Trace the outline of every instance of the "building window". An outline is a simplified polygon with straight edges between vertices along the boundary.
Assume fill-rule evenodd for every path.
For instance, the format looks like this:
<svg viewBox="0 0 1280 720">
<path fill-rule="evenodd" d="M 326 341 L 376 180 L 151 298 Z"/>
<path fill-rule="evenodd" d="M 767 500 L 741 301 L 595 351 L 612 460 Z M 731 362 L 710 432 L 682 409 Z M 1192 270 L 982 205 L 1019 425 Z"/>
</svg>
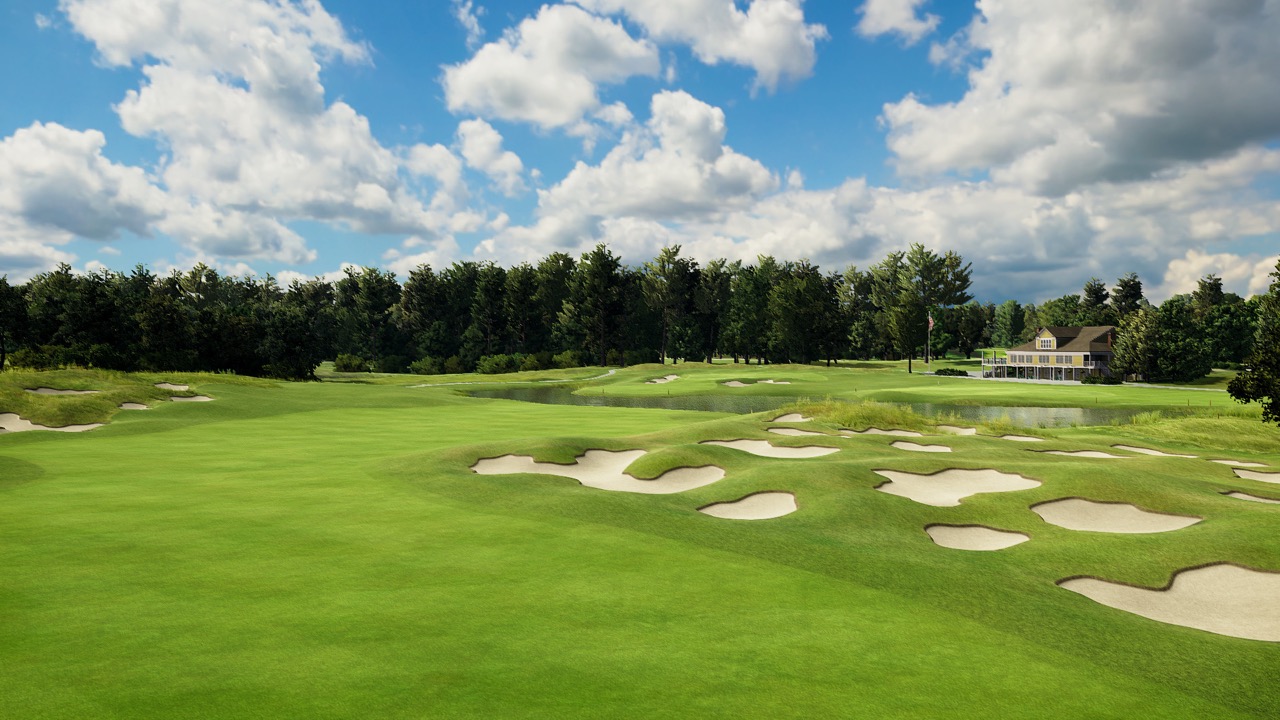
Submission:
<svg viewBox="0 0 1280 720">
<path fill-rule="evenodd" d="M 1038 349 L 1053 349 L 1053 338 L 1040 338 L 1038 344 Z"/>
<path fill-rule="evenodd" d="M 1039 355 L 1039 364 L 1045 365 L 1049 364 L 1049 355 Z"/>
</svg>

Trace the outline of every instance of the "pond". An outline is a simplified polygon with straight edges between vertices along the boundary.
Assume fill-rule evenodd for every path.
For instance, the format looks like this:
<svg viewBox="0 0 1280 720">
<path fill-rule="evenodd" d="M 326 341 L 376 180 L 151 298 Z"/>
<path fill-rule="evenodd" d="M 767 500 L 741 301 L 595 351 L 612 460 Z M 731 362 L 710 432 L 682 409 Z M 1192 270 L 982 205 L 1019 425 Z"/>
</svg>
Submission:
<svg viewBox="0 0 1280 720">
<path fill-rule="evenodd" d="M 544 404 L 672 409 L 746 414 L 773 410 L 795 402 L 798 398 L 792 396 L 736 395 L 627 397 L 604 394 L 574 394 L 574 387 L 564 385 L 551 387 L 518 387 L 466 390 L 461 392 L 474 397 L 506 399 Z M 1075 425 L 1105 425 L 1114 422 L 1126 422 L 1141 410 L 1109 408 L 980 406 L 926 403 L 908 403 L 914 411 L 927 416 L 952 415 L 961 420 L 975 423 L 997 421 L 1007 418 L 1013 424 L 1030 427 L 1055 427 Z"/>
</svg>

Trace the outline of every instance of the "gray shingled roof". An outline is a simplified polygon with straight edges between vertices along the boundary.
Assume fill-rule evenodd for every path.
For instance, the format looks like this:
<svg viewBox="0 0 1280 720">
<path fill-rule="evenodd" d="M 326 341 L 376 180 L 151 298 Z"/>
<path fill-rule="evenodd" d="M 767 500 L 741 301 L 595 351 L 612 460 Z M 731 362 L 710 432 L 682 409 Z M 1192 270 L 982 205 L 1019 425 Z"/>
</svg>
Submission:
<svg viewBox="0 0 1280 720">
<path fill-rule="evenodd" d="M 1057 341 L 1056 352 L 1110 352 L 1111 348 L 1106 340 L 1106 333 L 1115 331 L 1115 326 L 1086 326 L 1084 327 L 1047 327 L 1041 329 L 1049 332 Z M 1010 352 L 1046 352 L 1036 347 L 1035 339 L 1029 342 L 1009 349 Z"/>
</svg>

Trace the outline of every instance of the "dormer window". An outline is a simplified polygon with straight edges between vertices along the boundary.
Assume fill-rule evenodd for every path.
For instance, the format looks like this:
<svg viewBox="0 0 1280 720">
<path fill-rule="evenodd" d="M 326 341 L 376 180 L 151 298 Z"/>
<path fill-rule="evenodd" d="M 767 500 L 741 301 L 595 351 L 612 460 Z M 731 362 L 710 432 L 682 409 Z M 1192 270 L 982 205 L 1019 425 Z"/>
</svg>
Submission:
<svg viewBox="0 0 1280 720">
<path fill-rule="evenodd" d="M 1038 341 L 1038 349 L 1054 349 L 1053 338 L 1040 338 Z"/>
</svg>

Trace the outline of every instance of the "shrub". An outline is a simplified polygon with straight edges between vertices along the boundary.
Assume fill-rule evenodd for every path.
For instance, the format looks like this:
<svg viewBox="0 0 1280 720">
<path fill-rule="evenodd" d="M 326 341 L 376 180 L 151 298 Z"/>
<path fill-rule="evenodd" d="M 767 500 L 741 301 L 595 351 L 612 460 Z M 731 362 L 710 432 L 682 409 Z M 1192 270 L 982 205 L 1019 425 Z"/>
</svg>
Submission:
<svg viewBox="0 0 1280 720">
<path fill-rule="evenodd" d="M 459 356 L 455 355 L 450 357 L 445 361 L 443 366 L 444 374 L 459 374 L 467 372 L 467 370 L 462 360 Z"/>
<path fill-rule="evenodd" d="M 9 364 L 16 368 L 25 368 L 37 370 L 48 370 L 56 367 L 53 358 L 41 348 L 23 348 L 8 354 Z"/>
<path fill-rule="evenodd" d="M 613 366 L 620 366 L 624 364 L 625 358 L 622 352 L 616 349 L 608 350 L 606 357 L 606 365 Z"/>
<path fill-rule="evenodd" d="M 439 359 L 430 357 L 425 357 L 411 363 L 409 367 L 411 373 L 421 375 L 437 375 L 443 373 L 443 365 Z"/>
<path fill-rule="evenodd" d="M 624 353 L 625 365 L 633 365 L 659 362 L 657 351 L 652 349 L 642 349 L 640 350 L 629 350 Z"/>
<path fill-rule="evenodd" d="M 966 377 L 969 375 L 966 371 L 956 368 L 941 368 L 933 372 L 935 376 L 947 376 Z"/>
<path fill-rule="evenodd" d="M 579 352 L 572 350 L 566 350 L 554 356 L 552 360 L 552 365 L 557 368 L 574 368 L 582 366 L 581 357 Z"/>
<path fill-rule="evenodd" d="M 376 371 L 382 373 L 401 373 L 405 372 L 409 365 L 409 361 L 407 357 L 399 355 L 389 355 L 378 359 L 375 365 Z"/>
<path fill-rule="evenodd" d="M 1089 385 L 1118 385 L 1123 383 L 1123 379 L 1118 375 L 1086 375 L 1081 381 L 1082 384 Z"/>
<path fill-rule="evenodd" d="M 369 363 L 361 357 L 351 354 L 339 354 L 334 362 L 334 370 L 338 372 L 370 372 Z"/>
<path fill-rule="evenodd" d="M 477 372 L 484 374 L 498 374 L 515 372 L 519 370 L 520 364 L 519 356 L 502 354 L 482 356 L 477 363 Z"/>
<path fill-rule="evenodd" d="M 522 371 L 534 371 L 541 370 L 542 366 L 537 355 L 527 355 L 521 362 L 519 370 Z"/>
</svg>

